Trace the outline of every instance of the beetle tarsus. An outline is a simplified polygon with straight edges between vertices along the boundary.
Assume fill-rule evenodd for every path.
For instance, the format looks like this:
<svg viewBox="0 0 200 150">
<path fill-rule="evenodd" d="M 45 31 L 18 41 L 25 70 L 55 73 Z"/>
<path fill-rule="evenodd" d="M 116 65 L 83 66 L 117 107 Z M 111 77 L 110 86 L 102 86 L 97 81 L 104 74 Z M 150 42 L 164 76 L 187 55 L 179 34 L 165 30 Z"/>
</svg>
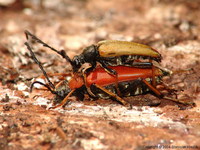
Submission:
<svg viewBox="0 0 200 150">
<path fill-rule="evenodd" d="M 190 101 L 186 101 L 182 100 L 169 97 L 165 96 L 163 96 L 163 99 L 169 100 L 180 104 L 186 105 L 195 106 L 196 104 L 194 102 Z"/>
</svg>

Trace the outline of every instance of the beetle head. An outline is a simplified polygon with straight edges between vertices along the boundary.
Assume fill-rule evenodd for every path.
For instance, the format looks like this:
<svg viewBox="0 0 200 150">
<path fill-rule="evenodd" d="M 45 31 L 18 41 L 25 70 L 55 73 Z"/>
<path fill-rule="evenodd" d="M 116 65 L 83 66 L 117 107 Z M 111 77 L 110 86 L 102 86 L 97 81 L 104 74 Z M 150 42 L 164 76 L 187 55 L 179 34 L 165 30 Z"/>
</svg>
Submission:
<svg viewBox="0 0 200 150">
<path fill-rule="evenodd" d="M 55 93 L 55 97 L 53 102 L 54 104 L 59 103 L 71 92 L 71 89 L 69 88 L 60 88 L 56 90 Z"/>
<path fill-rule="evenodd" d="M 95 45 L 91 45 L 91 46 L 86 47 L 80 55 L 73 56 L 75 57 L 73 59 L 72 62 L 73 71 L 76 72 L 77 72 L 80 67 L 85 63 L 89 63 L 93 64 L 93 62 L 96 62 L 96 59 L 98 55 L 97 47 Z"/>
<path fill-rule="evenodd" d="M 73 71 L 76 72 L 78 71 L 82 64 L 84 64 L 85 60 L 84 62 L 84 58 L 82 54 L 80 55 L 78 55 L 74 56 L 73 61 L 72 59 L 73 64 L 72 62 Z"/>
</svg>

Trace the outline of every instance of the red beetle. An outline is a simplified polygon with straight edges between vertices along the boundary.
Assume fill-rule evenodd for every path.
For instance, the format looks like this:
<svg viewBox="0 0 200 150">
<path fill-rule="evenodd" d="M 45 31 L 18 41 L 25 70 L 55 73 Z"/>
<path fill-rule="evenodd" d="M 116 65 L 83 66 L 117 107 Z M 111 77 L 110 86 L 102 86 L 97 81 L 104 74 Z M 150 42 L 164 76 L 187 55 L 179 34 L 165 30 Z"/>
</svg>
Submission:
<svg viewBox="0 0 200 150">
<path fill-rule="evenodd" d="M 91 72 L 86 75 L 86 82 L 84 82 L 83 76 L 79 74 L 74 74 L 69 81 L 64 80 L 59 83 L 54 90 L 47 85 L 38 81 L 33 82 L 32 86 L 37 83 L 43 85 L 49 89 L 52 93 L 56 95 L 56 100 L 58 101 L 63 100 L 60 104 L 51 108 L 56 108 L 65 104 L 70 96 L 73 95 L 80 99 L 84 99 L 84 94 L 87 93 L 91 96 L 95 95 L 96 97 L 101 98 L 114 98 L 118 101 L 124 105 L 130 105 L 117 94 L 117 90 L 115 86 L 116 81 L 118 82 L 118 86 L 121 93 L 123 97 L 128 96 L 134 95 L 143 94 L 149 91 L 151 91 L 159 97 L 163 97 L 159 90 L 152 86 L 151 84 L 153 76 L 156 78 L 156 84 L 160 83 L 161 76 L 167 75 L 167 73 L 158 68 L 154 68 L 154 75 L 152 69 L 145 68 L 145 69 L 131 67 L 125 66 L 113 66 L 112 69 L 115 69 L 118 75 L 117 77 L 110 74 L 100 67 L 96 68 Z"/>
</svg>

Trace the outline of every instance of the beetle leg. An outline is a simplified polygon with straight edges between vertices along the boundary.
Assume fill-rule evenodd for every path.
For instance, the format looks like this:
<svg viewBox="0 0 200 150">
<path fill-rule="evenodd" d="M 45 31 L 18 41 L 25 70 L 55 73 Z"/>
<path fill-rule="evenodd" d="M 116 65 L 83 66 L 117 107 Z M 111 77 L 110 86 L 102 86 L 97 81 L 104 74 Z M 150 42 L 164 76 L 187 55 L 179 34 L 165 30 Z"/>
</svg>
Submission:
<svg viewBox="0 0 200 150">
<path fill-rule="evenodd" d="M 170 100 L 170 101 L 174 101 L 174 102 L 186 105 L 191 105 L 195 106 L 195 103 L 190 101 L 189 102 L 182 100 L 177 99 L 165 96 L 164 95 L 163 99 Z"/>
<path fill-rule="evenodd" d="M 161 93 L 160 92 L 159 90 L 154 87 L 144 79 L 142 81 L 155 93 L 158 97 L 168 100 L 174 101 L 174 102 L 186 105 L 194 105 L 194 102 L 185 102 L 185 101 L 174 98 L 172 98 L 165 96 Z"/>
<path fill-rule="evenodd" d="M 125 106 L 129 106 L 131 109 L 131 104 L 127 102 L 123 99 L 117 95 L 109 91 L 103 87 L 98 85 L 99 84 L 94 84 L 94 86 L 95 86 L 104 92 L 113 97 L 119 102 L 123 104 Z"/>
<path fill-rule="evenodd" d="M 162 81 L 161 80 L 162 85 L 164 88 L 166 90 L 172 94 L 175 95 L 175 96 L 177 100 L 177 94 L 175 89 L 172 89 L 166 84 Z"/>
<path fill-rule="evenodd" d="M 149 63 L 151 63 L 152 65 L 151 70 L 152 68 L 152 84 L 154 88 L 156 85 L 155 72 L 155 66 L 152 64 L 152 60 L 151 59 Z"/>
<path fill-rule="evenodd" d="M 64 80 L 63 80 L 59 82 L 58 82 L 55 87 L 56 89 L 61 85 L 63 84 Z"/>
<path fill-rule="evenodd" d="M 115 85 L 117 92 L 117 93 L 120 97 L 122 95 L 119 89 L 119 85 L 117 84 L 119 83 L 118 80 L 118 74 L 116 74 L 116 78 Z"/>
<path fill-rule="evenodd" d="M 153 64 L 150 62 L 133 62 L 131 65 L 131 66 L 139 68 L 152 68 Z"/>
<path fill-rule="evenodd" d="M 116 78 L 115 85 L 117 92 L 117 93 L 120 97 L 122 95 L 119 89 L 118 82 L 118 75 L 116 71 L 110 68 L 108 68 L 106 62 L 102 60 L 99 60 L 99 62 L 103 69 L 104 67 L 105 71 Z"/>
<path fill-rule="evenodd" d="M 104 67 L 105 71 L 112 75 L 116 75 L 118 73 L 116 71 L 110 68 L 108 68 L 108 66 L 106 62 L 106 61 L 99 59 L 98 61 L 102 67 L 103 69 Z"/>
<path fill-rule="evenodd" d="M 152 65 L 162 70 L 163 72 L 164 77 L 165 76 L 168 75 L 172 75 L 174 72 L 164 67 L 163 67 L 156 63 L 155 63 Z"/>
<path fill-rule="evenodd" d="M 62 101 L 59 105 L 48 108 L 50 109 L 54 109 L 64 105 L 65 104 L 70 100 L 68 99 L 75 90 L 74 88 L 71 92 L 70 90 L 70 92 Z"/>
<path fill-rule="evenodd" d="M 87 91 L 91 96 L 96 97 L 95 95 L 91 90 L 87 83 L 87 79 L 85 78 L 87 78 L 86 74 L 88 73 L 86 72 L 90 72 L 87 70 L 89 70 L 93 67 L 90 66 L 88 67 L 83 69 L 82 72 L 83 77 L 84 81 L 84 84 L 87 90 Z"/>
<path fill-rule="evenodd" d="M 86 74 L 83 74 L 84 82 L 86 88 L 88 93 L 89 93 L 89 95 L 93 96 L 91 97 L 96 97 L 94 93 L 92 92 L 90 88 L 86 82 Z"/>
<path fill-rule="evenodd" d="M 177 93 L 174 92 L 176 91 L 172 89 L 171 90 L 169 86 L 162 82 L 162 84 L 167 91 L 175 95 L 175 98 L 171 98 L 171 97 L 164 96 L 163 99 L 174 101 L 178 103 L 184 104 L 187 105 L 191 105 L 195 106 L 195 103 L 191 101 L 187 101 L 189 102 L 182 100 L 178 100 L 177 97 Z"/>
<path fill-rule="evenodd" d="M 153 91 L 158 97 L 162 98 L 163 96 L 160 92 L 159 90 L 158 90 L 148 82 L 144 79 L 142 80 L 149 88 L 149 89 Z"/>
<path fill-rule="evenodd" d="M 140 68 L 151 68 L 152 70 L 152 84 L 154 88 L 156 85 L 155 71 L 155 67 L 152 62 L 152 60 L 149 61 L 151 62 L 133 62 L 132 66 Z"/>
<path fill-rule="evenodd" d="M 153 87 L 156 87 L 156 83 L 155 72 L 155 66 L 153 64 L 152 69 L 152 83 Z"/>
</svg>

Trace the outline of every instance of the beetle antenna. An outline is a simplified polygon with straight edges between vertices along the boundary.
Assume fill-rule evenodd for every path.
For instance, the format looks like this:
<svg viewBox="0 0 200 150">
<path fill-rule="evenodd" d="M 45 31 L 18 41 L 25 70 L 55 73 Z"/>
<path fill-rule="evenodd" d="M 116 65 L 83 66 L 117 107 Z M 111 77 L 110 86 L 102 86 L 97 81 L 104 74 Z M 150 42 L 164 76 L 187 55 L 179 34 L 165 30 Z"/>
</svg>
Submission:
<svg viewBox="0 0 200 150">
<path fill-rule="evenodd" d="M 51 88 L 55 89 L 55 87 L 51 81 L 50 80 L 46 72 L 39 61 L 38 60 L 35 55 L 31 48 L 31 47 L 28 43 L 28 42 L 23 43 L 26 45 L 28 50 L 29 50 L 33 60 L 34 60 L 34 62 L 38 64 L 39 67 L 43 73 L 49 84 Z"/>
<path fill-rule="evenodd" d="M 34 84 L 39 84 L 46 87 L 52 94 L 57 94 L 57 92 L 53 90 L 48 86 L 50 85 L 47 85 L 39 81 L 36 81 L 32 83 L 30 87 L 30 91 L 31 93 L 34 86 Z"/>
<path fill-rule="evenodd" d="M 69 57 L 64 50 L 61 50 L 59 51 L 52 47 L 47 44 L 38 38 L 34 35 L 29 32 L 30 31 L 25 30 L 24 32 L 28 41 L 30 35 L 32 39 L 33 39 L 44 46 L 45 47 L 46 47 L 52 50 L 57 53 L 69 62 L 70 62 L 70 63 L 73 67 L 73 62 L 72 61 Z"/>
</svg>

